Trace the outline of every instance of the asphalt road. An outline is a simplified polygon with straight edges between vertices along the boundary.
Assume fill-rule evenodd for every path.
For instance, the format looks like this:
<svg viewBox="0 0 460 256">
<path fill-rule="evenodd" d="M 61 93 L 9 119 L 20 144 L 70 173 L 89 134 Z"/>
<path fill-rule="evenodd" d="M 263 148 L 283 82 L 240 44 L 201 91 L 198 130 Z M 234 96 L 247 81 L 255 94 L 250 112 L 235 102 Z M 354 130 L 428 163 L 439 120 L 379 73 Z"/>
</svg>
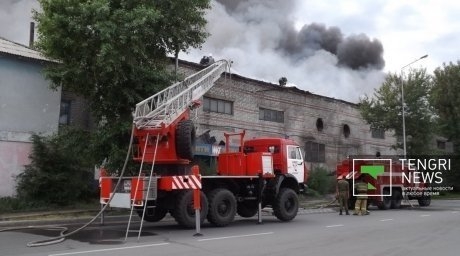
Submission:
<svg viewBox="0 0 460 256">
<path fill-rule="evenodd" d="M 450 200 L 432 201 L 432 206 L 424 208 L 409 208 L 383 211 L 373 210 L 369 216 L 340 216 L 336 213 L 300 214 L 293 222 L 281 223 L 271 216 L 263 216 L 263 224 L 256 224 L 256 219 L 238 219 L 230 226 L 223 228 L 215 228 L 208 225 L 203 226 L 201 232 L 204 236 L 194 236 L 195 230 L 184 230 L 177 227 L 174 222 L 168 220 L 153 224 L 144 224 L 143 233 L 138 241 L 136 233 L 130 233 L 125 243 L 126 221 L 115 221 L 104 226 L 91 226 L 61 243 L 42 247 L 26 247 L 28 242 L 47 238 L 58 235 L 59 231 L 39 230 L 19 230 L 0 233 L 0 256 L 32 255 L 61 256 L 86 255 L 90 256 L 143 255 L 159 255 L 163 256 L 174 255 L 200 256 L 231 255 L 303 255 L 380 256 L 413 255 L 422 256 L 427 255 L 458 256 L 460 249 L 460 201 Z M 139 222 L 132 224 L 132 230 L 138 230 Z"/>
</svg>

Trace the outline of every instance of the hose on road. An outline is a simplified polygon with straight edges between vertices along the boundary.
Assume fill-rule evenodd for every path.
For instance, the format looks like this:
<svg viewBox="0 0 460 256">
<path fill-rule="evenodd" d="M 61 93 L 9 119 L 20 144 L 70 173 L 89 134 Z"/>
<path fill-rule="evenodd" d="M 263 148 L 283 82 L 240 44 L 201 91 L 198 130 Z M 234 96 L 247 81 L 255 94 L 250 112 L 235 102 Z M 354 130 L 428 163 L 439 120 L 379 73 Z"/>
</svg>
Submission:
<svg viewBox="0 0 460 256">
<path fill-rule="evenodd" d="M 59 243 L 64 241 L 66 237 L 70 236 L 84 229 L 94 222 L 98 218 L 99 218 L 109 205 L 115 193 L 112 193 L 108 201 L 100 211 L 88 222 L 82 226 L 70 232 L 64 233 L 69 229 L 65 227 L 53 226 L 31 226 L 15 228 L 11 228 L 1 229 L 0 232 L 12 231 L 28 229 L 34 229 L 57 230 L 61 230 L 60 236 L 52 237 L 47 239 L 28 242 L 27 245 L 29 247 L 34 247 L 50 245 Z M 128 161 L 130 159 L 131 149 L 133 143 L 135 127 L 133 123 L 129 145 L 124 163 L 118 180 L 115 186 L 114 191 L 118 188 L 121 183 L 123 177 L 125 172 Z"/>
</svg>

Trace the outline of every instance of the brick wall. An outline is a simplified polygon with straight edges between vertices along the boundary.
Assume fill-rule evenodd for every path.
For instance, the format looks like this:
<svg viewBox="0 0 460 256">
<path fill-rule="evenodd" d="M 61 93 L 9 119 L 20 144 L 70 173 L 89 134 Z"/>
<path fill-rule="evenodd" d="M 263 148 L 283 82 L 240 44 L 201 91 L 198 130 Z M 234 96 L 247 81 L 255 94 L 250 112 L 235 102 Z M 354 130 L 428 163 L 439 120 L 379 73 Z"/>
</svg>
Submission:
<svg viewBox="0 0 460 256">
<path fill-rule="evenodd" d="M 83 98 L 83 97 L 75 95 L 74 93 L 64 90 L 62 91 L 61 102 L 66 101 L 70 103 L 70 109 L 69 122 L 68 124 L 75 127 L 87 130 L 91 130 L 94 126 L 94 121 L 92 117 L 91 118 L 91 113 L 88 101 Z"/>
<path fill-rule="evenodd" d="M 350 155 L 362 154 L 373 155 L 378 151 L 383 155 L 388 154 L 395 154 L 391 147 L 395 143 L 395 139 L 390 132 L 386 132 L 384 139 L 372 138 L 370 128 L 361 117 L 356 104 L 313 94 L 296 88 L 282 87 L 278 85 L 252 79 L 233 74 L 230 78 L 228 74 L 225 79 L 223 75 L 205 96 L 215 99 L 219 99 L 233 102 L 233 114 L 227 114 L 212 112 L 205 112 L 202 107 L 198 111 L 198 117 L 195 122 L 198 135 L 210 130 L 210 135 L 215 137 L 218 142 L 225 139 L 222 132 L 246 130 L 246 138 L 266 136 L 287 137 L 296 140 L 303 148 L 308 141 L 325 145 L 325 161 L 307 163 L 312 168 L 319 165 L 326 167 L 330 170 L 334 170 L 336 163 Z M 260 120 L 259 115 L 260 108 L 284 112 L 284 123 Z M 193 63 L 181 62 L 179 72 L 189 75 L 201 68 Z M 320 118 L 323 124 L 322 129 L 318 129 L 317 122 Z M 344 128 L 346 124 L 350 132 L 346 138 Z M 237 137 L 232 143 L 237 143 Z"/>
</svg>

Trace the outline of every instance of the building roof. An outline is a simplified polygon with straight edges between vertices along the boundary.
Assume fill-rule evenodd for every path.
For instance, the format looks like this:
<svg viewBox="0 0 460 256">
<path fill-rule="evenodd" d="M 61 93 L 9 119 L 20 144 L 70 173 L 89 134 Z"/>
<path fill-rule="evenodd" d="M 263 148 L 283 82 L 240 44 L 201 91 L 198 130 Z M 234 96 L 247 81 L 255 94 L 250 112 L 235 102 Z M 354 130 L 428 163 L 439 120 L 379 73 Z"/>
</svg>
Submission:
<svg viewBox="0 0 460 256">
<path fill-rule="evenodd" d="M 304 90 L 300 89 L 296 87 L 289 87 L 291 86 L 286 87 L 276 84 L 265 81 L 255 79 L 232 73 L 231 75 L 233 79 L 237 79 L 245 81 L 250 83 L 254 83 L 259 85 L 264 86 L 273 90 L 288 91 L 286 92 L 296 93 L 309 96 L 310 97 L 315 97 L 324 100 L 332 102 L 343 103 L 354 107 L 358 106 L 358 104 L 343 100 L 330 97 L 317 94 Z M 184 65 L 194 68 L 198 70 L 202 69 L 204 66 L 200 64 L 193 62 L 188 61 L 179 59 L 179 62 Z M 174 62 L 174 57 L 170 59 Z"/>
<path fill-rule="evenodd" d="M 14 56 L 19 57 L 27 58 L 32 60 L 45 61 L 51 61 L 51 60 L 45 57 L 39 52 L 32 49 L 24 45 L 10 41 L 4 38 L 0 37 L 0 54 L 5 54 Z"/>
</svg>

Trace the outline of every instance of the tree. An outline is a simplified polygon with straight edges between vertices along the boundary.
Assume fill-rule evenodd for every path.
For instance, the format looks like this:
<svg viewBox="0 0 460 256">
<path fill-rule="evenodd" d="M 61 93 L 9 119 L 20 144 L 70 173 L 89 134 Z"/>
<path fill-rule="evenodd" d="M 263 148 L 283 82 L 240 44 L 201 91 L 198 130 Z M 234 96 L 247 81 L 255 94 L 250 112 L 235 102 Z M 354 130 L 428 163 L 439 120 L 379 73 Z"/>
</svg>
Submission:
<svg viewBox="0 0 460 256">
<path fill-rule="evenodd" d="M 454 153 L 457 157 L 453 164 L 452 170 L 449 174 L 449 181 L 453 184 L 460 184 L 460 174 L 459 169 L 460 159 L 457 158 L 460 154 L 460 61 L 456 64 L 451 63 L 448 65 L 444 64 L 442 68 L 437 68 L 434 72 L 433 87 L 431 93 L 431 100 L 432 104 L 436 110 L 439 118 L 439 125 L 441 133 L 445 136 L 453 143 L 454 149 Z M 457 191 L 460 190 L 458 186 L 454 187 Z"/>
<path fill-rule="evenodd" d="M 448 65 L 444 64 L 442 68 L 437 68 L 434 72 L 433 86 L 431 94 L 431 101 L 439 117 L 440 130 L 448 139 L 454 143 L 454 151 L 458 154 L 460 154 L 460 61 L 455 64 L 451 63 Z"/>
<path fill-rule="evenodd" d="M 431 153 L 430 145 L 432 136 L 435 130 L 435 122 L 433 110 L 429 102 L 429 93 L 431 86 L 431 78 L 424 69 L 418 69 L 416 70 L 410 70 L 407 78 L 400 75 L 390 73 L 380 88 L 375 91 L 373 99 L 367 96 L 360 101 L 360 110 L 363 117 L 371 126 L 371 128 L 383 129 L 386 131 L 393 130 L 398 137 L 402 136 L 402 112 L 401 89 L 401 83 L 404 87 L 405 117 L 407 154 L 426 154 Z M 399 148 L 403 148 L 403 144 L 399 143 L 394 147 Z"/>
<path fill-rule="evenodd" d="M 209 34 L 202 29 L 206 25 L 206 21 L 204 18 L 204 11 L 210 8 L 209 0 L 196 0 L 192 1 L 188 0 L 177 0 L 173 1 L 169 0 L 157 0 L 154 1 L 158 9 L 162 10 L 164 16 L 168 17 L 168 20 L 164 19 L 157 23 L 157 31 L 164 32 L 163 38 L 164 38 L 165 47 L 168 49 L 168 53 L 174 54 L 176 63 L 176 70 L 177 72 L 178 58 L 179 51 L 187 51 L 190 47 L 195 48 L 200 48 L 205 39 Z"/>
<path fill-rule="evenodd" d="M 166 85 L 169 78 L 164 68 L 166 54 L 199 46 L 208 35 L 203 29 L 207 21 L 203 17 L 205 9 L 209 8 L 209 0 L 199 0 L 190 1 L 180 0 L 171 1 L 119 0 L 70 1 L 64 0 L 39 0 L 43 12 L 33 15 L 38 24 L 39 37 L 36 46 L 46 56 L 60 62 L 46 69 L 46 75 L 53 83 L 55 87 L 63 86 L 84 96 L 90 100 L 92 109 L 98 120 L 105 120 L 111 124 L 130 118 L 133 106 L 141 100 L 157 91 Z"/>
<path fill-rule="evenodd" d="M 118 164 L 116 159 L 124 158 L 123 149 L 127 148 L 129 129 L 135 104 L 170 84 L 172 74 L 166 71 L 167 54 L 200 46 L 208 35 L 204 30 L 205 23 L 204 11 L 210 7 L 209 0 L 159 0 L 155 1 L 139 0 L 78 0 L 74 1 L 62 0 L 39 0 L 43 12 L 35 12 L 34 17 L 38 24 L 39 36 L 35 46 L 47 57 L 57 61 L 45 69 L 45 75 L 52 83 L 54 88 L 61 86 L 88 99 L 97 122 L 100 126 L 97 132 L 101 135 L 96 143 L 99 156 L 110 154 L 111 162 Z"/>
<path fill-rule="evenodd" d="M 61 129 L 59 133 L 49 137 L 44 137 L 36 135 L 32 135 L 32 152 L 29 157 L 32 162 L 25 167 L 24 171 L 16 177 L 17 181 L 17 191 L 19 199 L 32 204 L 40 205 L 68 205 L 78 201 L 84 201 L 92 198 L 96 195 L 94 183 L 94 177 L 92 171 L 92 155 L 88 147 L 83 141 L 89 136 L 88 132 L 72 129 Z"/>
</svg>

